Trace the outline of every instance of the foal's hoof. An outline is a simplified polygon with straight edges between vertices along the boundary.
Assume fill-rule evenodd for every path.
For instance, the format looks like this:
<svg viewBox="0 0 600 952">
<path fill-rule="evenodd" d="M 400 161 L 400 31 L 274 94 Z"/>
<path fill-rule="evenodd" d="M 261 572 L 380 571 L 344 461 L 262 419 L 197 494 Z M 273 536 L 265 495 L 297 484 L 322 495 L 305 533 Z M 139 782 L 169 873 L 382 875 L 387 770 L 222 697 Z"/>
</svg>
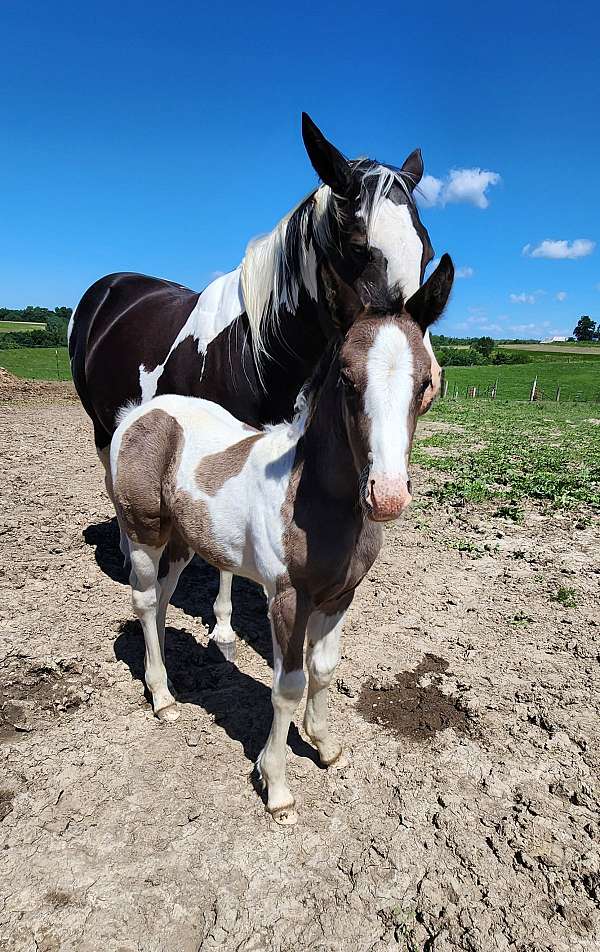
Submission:
<svg viewBox="0 0 600 952">
<path fill-rule="evenodd" d="M 209 642 L 209 647 L 212 646 L 211 652 L 213 661 L 218 662 L 226 661 L 233 663 L 235 662 L 236 654 L 236 641 L 220 641 L 212 637 Z"/>
<path fill-rule="evenodd" d="M 327 768 L 340 769 L 349 766 L 350 761 L 340 745 L 339 749 L 327 750 L 327 752 L 319 753 L 319 758 L 322 766 Z"/>
<path fill-rule="evenodd" d="M 155 716 L 161 721 L 166 722 L 172 722 L 177 720 L 181 713 L 175 702 L 155 712 Z"/>
<path fill-rule="evenodd" d="M 291 826 L 297 824 L 298 820 L 298 815 L 293 804 L 288 807 L 277 809 L 271 812 L 271 816 L 276 823 L 281 826 Z"/>
</svg>

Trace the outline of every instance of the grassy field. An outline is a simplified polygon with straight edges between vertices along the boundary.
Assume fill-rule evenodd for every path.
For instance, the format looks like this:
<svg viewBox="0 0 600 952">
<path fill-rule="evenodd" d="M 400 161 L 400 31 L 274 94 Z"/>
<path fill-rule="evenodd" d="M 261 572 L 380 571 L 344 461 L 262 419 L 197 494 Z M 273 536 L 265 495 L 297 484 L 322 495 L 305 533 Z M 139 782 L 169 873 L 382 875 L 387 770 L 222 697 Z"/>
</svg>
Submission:
<svg viewBox="0 0 600 952">
<path fill-rule="evenodd" d="M 0 366 L 19 377 L 31 379 L 52 380 L 60 379 L 67 380 L 71 378 L 67 347 L 58 347 L 58 371 L 57 364 L 56 348 L 39 348 L 22 348 L 6 350 L 0 350 Z"/>
<path fill-rule="evenodd" d="M 497 501 L 497 515 L 517 520 L 522 517 L 522 503 L 527 499 L 545 508 L 566 509 L 584 507 L 591 513 L 600 513 L 600 424 L 589 405 L 532 404 L 464 400 L 438 402 L 432 409 L 430 418 L 450 425 L 449 430 L 417 441 L 413 454 L 413 460 L 438 475 L 432 497 L 455 503 Z"/>
<path fill-rule="evenodd" d="M 579 361 L 557 360 L 542 360 L 524 364 L 492 366 L 456 367 L 445 367 L 445 373 L 448 384 L 448 397 L 452 397 L 456 387 L 464 398 L 468 387 L 476 386 L 480 389 L 490 388 L 498 380 L 497 398 L 507 400 L 528 400 L 533 380 L 537 377 L 538 390 L 542 392 L 546 399 L 554 399 L 557 387 L 561 387 L 561 400 L 583 400 L 600 402 L 600 360 L 591 359 Z"/>
<path fill-rule="evenodd" d="M 22 322 L 8 321 L 0 320 L 0 333 L 7 332 L 26 332 L 38 329 L 45 329 L 46 325 L 44 323 Z"/>
</svg>

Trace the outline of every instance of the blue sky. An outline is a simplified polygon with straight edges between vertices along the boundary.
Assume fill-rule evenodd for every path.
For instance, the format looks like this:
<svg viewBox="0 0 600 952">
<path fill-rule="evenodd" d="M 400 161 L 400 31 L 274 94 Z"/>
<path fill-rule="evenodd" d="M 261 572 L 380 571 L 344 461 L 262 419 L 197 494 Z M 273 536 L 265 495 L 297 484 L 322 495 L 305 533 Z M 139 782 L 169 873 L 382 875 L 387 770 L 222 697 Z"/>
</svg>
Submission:
<svg viewBox="0 0 600 952">
<path fill-rule="evenodd" d="M 0 109 L 3 146 L 0 158 L 0 305 L 71 305 L 98 276 L 114 270 L 134 270 L 166 276 L 199 289 L 216 273 L 236 266 L 250 237 L 267 230 L 316 183 L 300 138 L 300 112 L 305 108 L 337 146 L 350 156 L 367 155 L 398 165 L 415 146 L 423 148 L 430 204 L 421 211 L 438 255 L 447 249 L 467 276 L 459 279 L 440 332 L 535 337 L 570 331 L 582 312 L 600 320 L 600 157 L 598 4 L 582 3 L 426 4 L 345 2 L 224 4 L 130 2 L 7 2 L 0 13 L 3 40 Z"/>
</svg>

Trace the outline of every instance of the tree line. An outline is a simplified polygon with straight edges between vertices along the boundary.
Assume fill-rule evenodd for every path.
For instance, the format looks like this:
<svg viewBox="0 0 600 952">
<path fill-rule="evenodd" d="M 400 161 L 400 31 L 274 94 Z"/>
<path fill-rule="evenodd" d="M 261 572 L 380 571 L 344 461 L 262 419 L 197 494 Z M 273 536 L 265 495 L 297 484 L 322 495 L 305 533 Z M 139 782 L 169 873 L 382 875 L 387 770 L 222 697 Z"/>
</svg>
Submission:
<svg viewBox="0 0 600 952">
<path fill-rule="evenodd" d="M 29 306 L 23 309 L 12 309 L 0 307 L 0 321 L 43 323 L 46 327 L 25 331 L 16 331 L 0 332 L 0 349 L 14 349 L 26 347 L 66 346 L 68 323 L 72 313 L 72 307 L 57 307 L 53 310 L 41 307 Z"/>
</svg>

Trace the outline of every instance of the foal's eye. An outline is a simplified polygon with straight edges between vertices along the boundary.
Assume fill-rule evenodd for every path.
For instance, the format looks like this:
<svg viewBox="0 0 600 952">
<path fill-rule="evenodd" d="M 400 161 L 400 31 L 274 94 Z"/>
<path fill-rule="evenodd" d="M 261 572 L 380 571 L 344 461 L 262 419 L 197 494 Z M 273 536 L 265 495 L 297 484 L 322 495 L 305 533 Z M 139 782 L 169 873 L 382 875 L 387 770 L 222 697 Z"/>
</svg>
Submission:
<svg viewBox="0 0 600 952">
<path fill-rule="evenodd" d="M 345 389 L 349 393 L 356 393 L 356 386 L 354 382 L 350 376 L 347 371 L 342 370 L 340 373 L 340 379 Z"/>
<path fill-rule="evenodd" d="M 432 380 L 429 376 L 422 384 L 419 390 L 419 395 L 421 396 L 430 388 L 432 384 Z"/>
</svg>

